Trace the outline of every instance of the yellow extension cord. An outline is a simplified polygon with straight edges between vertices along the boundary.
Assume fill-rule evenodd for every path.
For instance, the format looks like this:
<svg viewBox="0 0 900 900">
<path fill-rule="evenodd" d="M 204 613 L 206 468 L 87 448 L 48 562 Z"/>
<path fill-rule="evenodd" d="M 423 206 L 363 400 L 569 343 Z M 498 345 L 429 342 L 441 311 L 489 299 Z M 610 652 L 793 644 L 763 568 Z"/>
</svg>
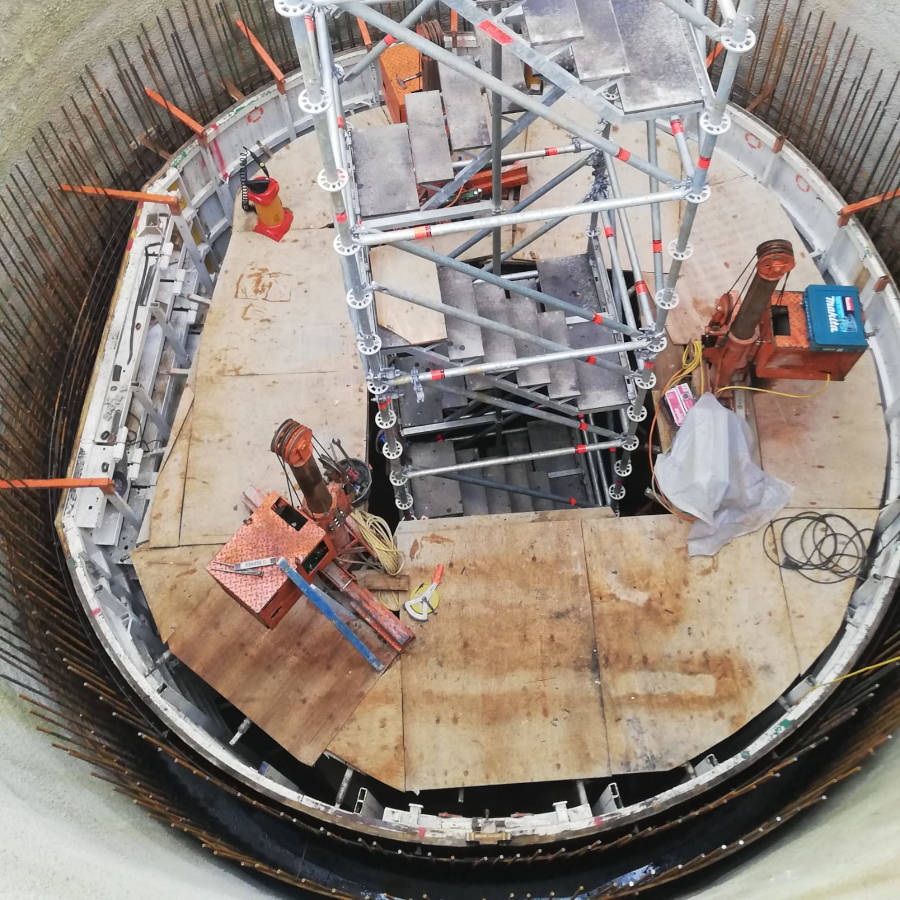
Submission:
<svg viewBox="0 0 900 900">
<path fill-rule="evenodd" d="M 362 510 L 354 510 L 351 515 L 363 541 L 378 561 L 387 575 L 396 576 L 402 571 L 405 563 L 405 557 L 397 547 L 394 537 L 386 521 L 382 518 Z M 402 601 L 398 591 L 378 591 L 377 593 L 385 606 L 394 611 L 401 609 Z"/>
</svg>

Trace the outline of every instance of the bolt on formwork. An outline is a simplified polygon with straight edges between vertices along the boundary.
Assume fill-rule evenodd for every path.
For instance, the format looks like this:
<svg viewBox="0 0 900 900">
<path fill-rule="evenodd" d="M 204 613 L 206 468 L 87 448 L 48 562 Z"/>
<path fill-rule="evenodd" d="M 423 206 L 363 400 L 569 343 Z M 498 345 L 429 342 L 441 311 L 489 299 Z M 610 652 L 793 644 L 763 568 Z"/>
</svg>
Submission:
<svg viewBox="0 0 900 900">
<path fill-rule="evenodd" d="M 331 195 L 337 251 L 368 389 L 379 406 L 377 421 L 398 509 L 409 510 L 413 502 L 408 480 L 487 466 L 611 449 L 614 473 L 608 484 L 602 465 L 588 468 L 597 493 L 617 502 L 623 497 L 639 423 L 647 417 L 646 396 L 656 385 L 653 360 L 666 346 L 666 315 L 678 302 L 676 288 L 682 262 L 691 255 L 690 237 L 698 206 L 709 197 L 708 170 L 718 137 L 730 128 L 727 106 L 740 58 L 754 47 L 753 0 L 718 4 L 718 22 L 705 15 L 702 4 L 668 0 L 562 0 L 565 16 L 542 0 L 524 2 L 447 0 L 442 4 L 470 24 L 477 44 L 435 38 L 421 22 L 442 5 L 425 0 L 398 22 L 362 0 L 275 0 L 276 11 L 289 18 L 305 85 L 298 103 L 312 117 L 323 165 L 317 183 Z M 486 93 L 492 113 L 480 139 L 456 154 L 443 179 L 418 181 L 418 203 L 398 212 L 376 215 L 362 208 L 357 177 L 361 160 L 341 100 L 341 84 L 373 70 L 388 48 L 400 42 L 436 65 L 442 89 Z M 532 416 L 607 438 L 564 450 L 544 450 L 425 468 L 403 466 L 399 398 L 410 386 L 421 403 L 426 385 L 470 377 L 483 380 L 453 392 L 506 414 L 524 407 L 501 396 L 504 385 L 542 399 L 532 405 Z M 604 328 L 606 339 L 569 344 L 566 335 L 530 334 L 520 325 L 455 302 L 439 302 L 404 284 L 382 284 L 372 276 L 371 250 L 391 246 L 509 299 L 566 317 L 566 327 L 580 322 Z M 375 291 L 445 316 L 447 320 L 508 342 L 515 350 L 491 359 L 451 358 L 442 368 L 402 370 L 388 364 L 375 310 Z M 581 305 L 559 296 L 558 285 L 547 287 L 538 265 L 537 278 L 502 272 L 506 261 L 572 216 L 587 216 L 586 253 L 600 302 Z M 624 381 L 627 399 L 617 410 L 620 427 L 616 433 L 584 421 L 594 410 L 554 399 L 508 380 L 523 372 L 575 360 Z M 567 153 L 577 154 L 575 162 L 507 207 L 502 200 L 502 167 L 524 160 Z M 328 28 L 342 16 L 352 16 L 384 36 L 347 72 L 334 65 Z M 568 134 L 556 147 L 503 153 L 505 148 L 539 118 Z M 588 167 L 592 185 L 580 202 L 535 208 L 536 202 Z M 644 121 L 648 146 L 645 158 L 612 140 L 612 125 Z M 669 268 L 665 268 L 661 207 L 671 202 L 686 204 L 680 226 L 668 244 Z M 489 167 L 491 201 L 456 204 L 469 180 Z M 659 46 L 660 62 L 641 61 L 640 79 L 625 51 L 632 40 L 648 41 Z M 725 58 L 715 90 L 706 75 L 706 40 L 721 43 Z M 639 248 L 632 214 L 637 209 L 649 210 L 650 247 Z M 681 170 L 673 173 L 660 165 L 657 138 L 670 141 Z M 487 260 L 475 266 L 459 257 L 489 236 L 492 242 Z M 524 85 L 504 76 L 504 59 L 525 65 L 532 76 Z M 536 225 L 504 252 L 500 238 L 503 227 Z M 646 179 L 646 190 L 626 192 L 621 168 L 630 167 Z M 427 241 L 456 233 L 468 237 L 454 249 L 440 253 Z M 562 97 L 583 107 L 594 126 L 556 105 Z M 696 123 L 697 155 L 692 157 L 685 125 Z M 485 50 L 480 68 L 469 50 L 480 42 Z M 653 82 L 652 101 L 641 95 L 642 84 Z M 674 75 L 669 70 L 673 52 L 683 68 Z M 449 133 L 451 104 L 443 97 Z M 652 293 L 642 272 L 652 273 Z M 484 392 L 483 386 L 502 391 L 496 396 Z"/>
</svg>

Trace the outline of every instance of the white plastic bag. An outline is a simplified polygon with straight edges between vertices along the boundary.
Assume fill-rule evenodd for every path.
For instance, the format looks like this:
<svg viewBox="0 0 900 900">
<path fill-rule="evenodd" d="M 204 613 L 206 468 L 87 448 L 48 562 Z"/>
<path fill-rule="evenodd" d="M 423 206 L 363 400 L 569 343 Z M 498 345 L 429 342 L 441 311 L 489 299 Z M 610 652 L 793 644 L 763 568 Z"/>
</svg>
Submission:
<svg viewBox="0 0 900 900">
<path fill-rule="evenodd" d="M 776 515 L 787 503 L 792 490 L 791 486 L 761 470 L 753 461 L 750 451 L 750 430 L 743 419 L 719 403 L 711 393 L 704 393 L 689 411 L 674 439 L 670 452 L 660 456 L 654 467 L 660 488 L 672 504 L 697 518 L 688 536 L 688 555 L 713 555 L 732 538 L 755 531 Z"/>
</svg>

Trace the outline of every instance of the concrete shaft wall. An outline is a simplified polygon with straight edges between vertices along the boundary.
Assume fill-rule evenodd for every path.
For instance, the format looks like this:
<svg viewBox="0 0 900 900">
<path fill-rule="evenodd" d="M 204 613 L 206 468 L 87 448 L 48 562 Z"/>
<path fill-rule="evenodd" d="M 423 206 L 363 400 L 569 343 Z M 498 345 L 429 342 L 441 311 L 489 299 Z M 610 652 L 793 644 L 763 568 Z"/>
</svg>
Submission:
<svg viewBox="0 0 900 900">
<path fill-rule="evenodd" d="M 89 777 L 87 767 L 51 748 L 50 739 L 32 730 L 35 722 L 5 683 L 0 682 L 0 810 L 0 869 L 3 873 L 0 896 L 18 897 L 243 897 L 266 892 L 148 817 L 105 784 Z M 900 889 L 893 856 L 900 843 L 900 747 L 892 741 L 861 775 L 856 775 L 831 798 L 746 863 L 700 893 L 705 897 L 781 898 L 822 897 L 895 897 Z M 159 0 L 81 0 L 75 3 L 35 0 L 24 3 L 1 0 L 0 15 L 0 177 L 36 129 L 60 103 L 87 62 L 102 74 L 110 65 L 106 44 L 134 35 L 141 21 L 149 21 L 167 5 Z M 876 4 L 866 0 L 816 0 L 805 8 L 822 9 L 842 28 L 850 27 L 882 57 L 877 65 L 892 73 L 900 59 L 900 1 Z"/>
</svg>

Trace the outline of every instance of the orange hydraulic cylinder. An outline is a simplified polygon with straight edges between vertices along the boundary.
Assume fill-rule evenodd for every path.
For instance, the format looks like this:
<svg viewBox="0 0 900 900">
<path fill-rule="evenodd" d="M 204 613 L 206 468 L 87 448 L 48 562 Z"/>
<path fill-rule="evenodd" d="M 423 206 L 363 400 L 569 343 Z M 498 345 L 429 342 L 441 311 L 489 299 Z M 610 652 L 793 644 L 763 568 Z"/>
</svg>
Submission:
<svg viewBox="0 0 900 900">
<path fill-rule="evenodd" d="M 250 202 L 256 207 L 258 222 L 254 228 L 255 232 L 279 241 L 289 229 L 293 219 L 293 215 L 291 211 L 283 207 L 279 195 L 279 185 L 275 179 L 270 178 L 267 188 L 261 194 L 249 190 L 247 195 Z"/>
</svg>

